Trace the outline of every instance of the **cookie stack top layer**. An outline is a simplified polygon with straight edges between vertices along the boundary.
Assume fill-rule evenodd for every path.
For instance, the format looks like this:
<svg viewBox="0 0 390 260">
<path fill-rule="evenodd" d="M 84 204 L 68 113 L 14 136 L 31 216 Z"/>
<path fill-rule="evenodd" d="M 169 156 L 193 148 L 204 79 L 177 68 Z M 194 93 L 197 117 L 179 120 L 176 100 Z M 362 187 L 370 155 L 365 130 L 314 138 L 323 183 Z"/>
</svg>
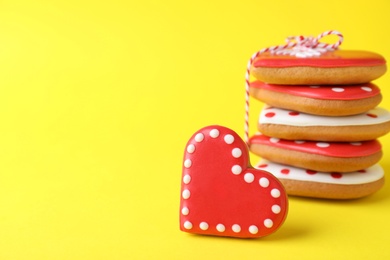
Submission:
<svg viewBox="0 0 390 260">
<path fill-rule="evenodd" d="M 386 71 L 386 61 L 381 55 L 371 52 L 361 51 L 337 50 L 335 51 L 329 51 L 318 56 L 301 58 L 294 55 L 275 55 L 268 52 L 260 54 L 253 62 L 252 74 L 258 79 L 267 83 L 292 85 L 301 84 L 307 85 L 310 84 L 329 84 L 333 85 L 342 84 L 354 84 L 365 83 L 376 79 L 383 75 Z"/>
</svg>

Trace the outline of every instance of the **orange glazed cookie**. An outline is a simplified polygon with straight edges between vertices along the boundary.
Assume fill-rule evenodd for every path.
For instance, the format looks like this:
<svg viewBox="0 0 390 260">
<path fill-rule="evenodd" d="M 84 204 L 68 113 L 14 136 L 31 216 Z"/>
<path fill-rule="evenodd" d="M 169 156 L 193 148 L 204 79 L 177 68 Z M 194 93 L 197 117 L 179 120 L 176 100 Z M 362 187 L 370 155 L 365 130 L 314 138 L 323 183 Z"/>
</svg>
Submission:
<svg viewBox="0 0 390 260">
<path fill-rule="evenodd" d="M 384 185 L 384 172 L 380 165 L 376 164 L 368 168 L 359 170 L 354 172 L 344 173 L 333 172 L 329 173 L 321 172 L 288 166 L 271 162 L 266 160 L 262 160 L 257 164 L 256 168 L 270 172 L 278 178 L 284 185 L 288 194 L 298 196 L 332 199 L 355 199 L 370 195 L 379 190 Z"/>
<path fill-rule="evenodd" d="M 264 82 L 275 84 L 301 85 L 320 84 L 326 85 L 329 84 L 333 85 L 356 84 L 365 83 L 378 78 L 386 72 L 386 60 L 380 55 L 372 52 L 364 51 L 342 50 L 337 50 L 333 51 L 328 51 L 317 56 L 305 56 L 289 55 L 283 51 L 281 54 L 266 52 L 259 54 L 253 63 L 251 72 L 254 77 Z"/>
<path fill-rule="evenodd" d="M 352 115 L 362 113 L 374 108 L 381 102 L 382 96 L 378 87 L 371 83 L 352 85 L 298 85 L 290 86 L 270 84 L 258 81 L 250 83 L 250 94 L 257 99 L 271 106 L 287 109 L 290 109 L 310 114 L 330 116 L 339 116 Z"/>
</svg>

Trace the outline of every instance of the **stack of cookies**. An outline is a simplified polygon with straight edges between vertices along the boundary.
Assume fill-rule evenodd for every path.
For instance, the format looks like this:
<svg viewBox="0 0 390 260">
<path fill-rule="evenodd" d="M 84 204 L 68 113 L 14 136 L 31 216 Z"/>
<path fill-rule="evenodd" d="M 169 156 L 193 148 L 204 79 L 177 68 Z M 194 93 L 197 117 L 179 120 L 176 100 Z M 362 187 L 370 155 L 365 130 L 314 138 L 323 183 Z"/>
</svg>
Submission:
<svg viewBox="0 0 390 260">
<path fill-rule="evenodd" d="M 382 76 L 386 71 L 386 61 L 380 54 L 364 51 L 334 50 L 315 56 L 275 54 L 267 52 L 258 55 L 252 64 L 251 74 L 257 79 L 250 86 L 250 95 L 266 104 L 260 115 L 258 126 L 260 133 L 249 138 L 250 151 L 264 159 L 256 167 L 270 172 L 279 178 L 290 195 L 337 199 L 347 199 L 363 197 L 372 194 L 384 185 L 384 172 L 378 163 L 382 156 L 381 145 L 377 139 L 390 131 L 390 113 L 382 108 L 378 107 L 382 99 L 380 89 L 372 81 Z"/>
</svg>

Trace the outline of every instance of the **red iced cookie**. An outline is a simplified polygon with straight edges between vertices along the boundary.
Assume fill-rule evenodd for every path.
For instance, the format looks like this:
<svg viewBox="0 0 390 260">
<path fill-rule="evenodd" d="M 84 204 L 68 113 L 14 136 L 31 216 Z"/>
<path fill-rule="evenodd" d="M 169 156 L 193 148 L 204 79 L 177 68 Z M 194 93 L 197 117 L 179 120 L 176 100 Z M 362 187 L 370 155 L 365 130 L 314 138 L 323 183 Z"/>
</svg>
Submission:
<svg viewBox="0 0 390 260">
<path fill-rule="evenodd" d="M 342 116 L 358 114 L 374 108 L 381 102 L 382 96 L 379 89 L 375 84 L 371 83 L 352 85 L 296 85 L 292 86 L 269 84 L 258 81 L 250 83 L 250 94 L 254 97 L 268 105 L 286 109 L 290 109 L 311 114 L 329 116 Z"/>
<path fill-rule="evenodd" d="M 252 152 L 262 157 L 271 161 L 317 171 L 330 172 L 338 171 L 339 172 L 348 172 L 355 171 L 372 166 L 379 161 L 382 155 L 382 151 L 380 143 L 376 140 L 360 142 L 330 142 L 291 140 L 285 140 L 273 137 L 269 137 L 264 135 L 255 135 L 250 140 L 250 148 Z"/>
</svg>

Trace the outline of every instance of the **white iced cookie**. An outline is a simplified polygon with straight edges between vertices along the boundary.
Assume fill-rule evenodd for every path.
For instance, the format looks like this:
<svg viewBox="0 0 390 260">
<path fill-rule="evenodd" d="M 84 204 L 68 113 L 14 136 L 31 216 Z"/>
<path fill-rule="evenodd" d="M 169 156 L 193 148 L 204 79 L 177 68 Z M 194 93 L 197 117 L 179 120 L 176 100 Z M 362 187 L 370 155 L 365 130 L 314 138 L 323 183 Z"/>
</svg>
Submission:
<svg viewBox="0 0 390 260">
<path fill-rule="evenodd" d="M 304 140 L 327 141 L 340 141 L 345 142 L 362 141 L 375 139 L 384 135 L 390 131 L 390 113 L 386 110 L 382 108 L 376 108 L 357 115 L 338 117 L 322 116 L 307 114 L 295 111 L 266 106 L 262 111 L 259 119 L 258 128 L 260 132 L 268 136 L 291 140 Z"/>
<path fill-rule="evenodd" d="M 291 195 L 331 199 L 352 199 L 367 196 L 379 190 L 384 185 L 384 172 L 381 166 L 377 164 L 368 168 L 353 172 L 346 173 L 332 172 L 327 173 L 323 172 L 319 172 L 271 162 L 263 159 L 256 166 L 256 168 L 270 172 L 282 182 L 286 189 L 288 194 Z"/>
</svg>

